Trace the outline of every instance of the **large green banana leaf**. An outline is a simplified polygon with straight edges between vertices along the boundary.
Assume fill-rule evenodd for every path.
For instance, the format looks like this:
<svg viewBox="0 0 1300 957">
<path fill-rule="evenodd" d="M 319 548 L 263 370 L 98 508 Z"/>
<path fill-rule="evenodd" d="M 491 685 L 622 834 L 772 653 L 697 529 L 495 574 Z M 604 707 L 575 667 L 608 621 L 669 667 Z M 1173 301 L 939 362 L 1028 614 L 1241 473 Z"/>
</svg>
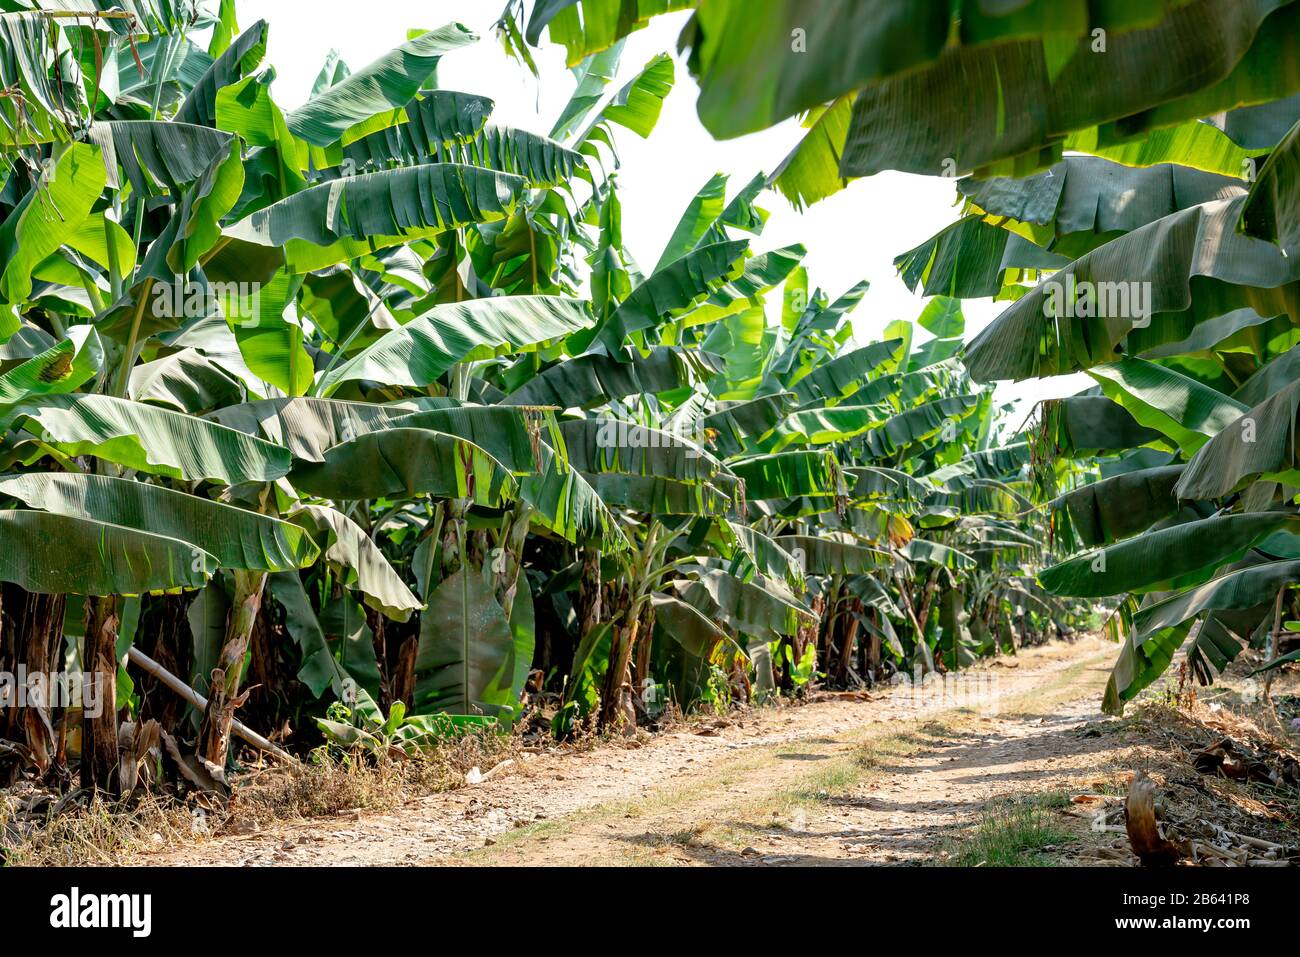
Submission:
<svg viewBox="0 0 1300 957">
<path fill-rule="evenodd" d="M 839 469 L 832 453 L 820 450 L 801 450 L 752 457 L 730 463 L 731 470 L 745 483 L 745 495 L 748 500 L 779 499 L 805 495 L 835 495 L 840 485 Z"/>
<path fill-rule="evenodd" d="M 139 364 L 132 368 L 127 396 L 136 401 L 161 405 L 180 412 L 202 414 L 221 407 L 235 407 L 243 401 L 245 390 L 236 380 L 198 349 L 186 348 L 159 359 Z"/>
<path fill-rule="evenodd" d="M 1059 456 L 1080 457 L 1101 452 L 1116 452 L 1165 441 L 1161 432 L 1139 424 L 1128 410 L 1104 395 L 1078 395 L 1044 403 L 1041 428 L 1052 448 Z"/>
<path fill-rule="evenodd" d="M 339 141 L 350 129 L 378 115 L 397 111 L 411 101 L 433 74 L 442 55 L 475 42 L 478 38 L 460 23 L 450 23 L 442 27 L 420 34 L 367 66 L 312 96 L 305 104 L 287 115 L 287 125 L 294 135 L 315 146 L 323 147 Z M 393 125 L 392 119 L 382 125 Z"/>
<path fill-rule="evenodd" d="M 852 575 L 871 572 L 879 568 L 892 567 L 894 560 L 890 554 L 864 545 L 848 536 L 840 535 L 834 538 L 830 534 L 821 536 L 803 535 L 777 536 L 773 541 L 795 558 L 806 574 L 819 575 Z"/>
<path fill-rule="evenodd" d="M 184 276 L 210 251 L 221 235 L 220 221 L 236 204 L 245 180 L 236 136 L 204 126 L 177 122 L 116 121 L 93 124 L 89 132 L 90 139 L 101 147 L 110 188 L 122 186 L 119 166 L 137 199 L 168 193 L 176 208 L 159 238 L 151 245 L 142 265 L 142 274 L 163 282 L 175 282 L 178 275 Z"/>
<path fill-rule="evenodd" d="M 0 226 L 0 259 L 4 264 L 0 277 L 0 300 L 17 305 L 25 301 L 32 292 L 32 272 L 40 262 L 72 238 L 78 227 L 90 214 L 106 183 L 105 169 L 99 148 L 91 144 L 74 143 L 57 160 L 45 164 L 37 182 L 21 199 Z M 6 337 L 18 328 L 17 316 L 0 309 L 0 336 Z M 0 26 L 9 20 L 9 16 L 0 16 Z"/>
<path fill-rule="evenodd" d="M 644 138 L 648 137 L 657 124 L 665 99 L 672 89 L 675 81 L 674 61 L 667 53 L 660 53 L 650 59 L 638 74 L 621 88 L 604 106 L 584 132 L 574 140 L 584 152 L 590 152 L 595 148 L 589 145 L 589 141 L 601 141 L 613 148 L 613 142 L 608 130 L 609 124 L 619 125 Z"/>
<path fill-rule="evenodd" d="M 1216 516 L 1162 528 L 1065 561 L 1044 570 L 1038 575 L 1042 586 L 1052 594 L 1088 597 L 1101 597 L 1129 592 L 1144 592 L 1169 589 L 1171 583 L 1188 584 L 1206 579 L 1216 568 L 1237 560 L 1250 549 L 1261 544 L 1275 533 L 1285 529 L 1293 533 L 1297 530 L 1295 516 L 1280 512 L 1258 512 Z"/>
<path fill-rule="evenodd" d="M 345 158 L 351 160 L 356 171 L 389 168 L 394 165 L 408 166 L 430 161 L 430 157 L 441 157 L 449 146 L 471 142 L 482 131 L 494 107 L 493 100 L 473 94 L 442 90 L 427 90 L 404 107 L 408 121 L 369 134 L 345 146 L 342 151 Z"/>
<path fill-rule="evenodd" d="M 783 416 L 793 397 L 788 391 L 744 401 L 722 401 L 715 404 L 712 410 L 690 421 L 693 433 L 706 435 L 710 439 L 709 446 L 718 456 L 728 457 L 738 454 L 745 449 L 750 440 L 761 440 L 771 432 Z"/>
<path fill-rule="evenodd" d="M 365 433 L 326 450 L 323 462 L 301 462 L 294 467 L 290 477 L 295 487 L 306 493 L 338 501 L 412 497 L 423 494 L 445 497 L 471 497 L 486 504 L 497 504 L 509 481 L 506 468 L 483 449 L 456 436 L 423 428 L 391 428 Z"/>
<path fill-rule="evenodd" d="M 1243 227 L 1248 234 L 1276 243 L 1292 257 L 1300 255 L 1300 157 L 1300 122 L 1298 122 L 1270 155 L 1252 186 L 1243 210 Z"/>
<path fill-rule="evenodd" d="M 1272 603 L 1280 590 L 1300 581 L 1300 561 L 1279 561 L 1252 566 L 1225 574 L 1194 588 L 1190 588 L 1164 599 L 1141 607 L 1131 616 L 1135 640 L 1140 641 L 1157 632 L 1174 627 L 1206 611 L 1235 610 L 1251 608 Z"/>
<path fill-rule="evenodd" d="M 401 328 L 388 333 L 370 347 L 322 377 L 317 390 L 327 396 L 349 381 L 370 380 L 385 385 L 424 387 L 432 383 L 456 363 L 533 349 L 542 343 L 565 336 L 591 325 L 591 318 L 583 301 L 547 296 L 509 296 L 437 306 Z"/>
<path fill-rule="evenodd" d="M 755 574 L 750 580 L 742 580 L 719 568 L 706 565 L 692 571 L 699 577 L 675 579 L 669 583 L 671 589 L 684 601 L 711 619 L 723 622 L 740 632 L 770 639 L 786 634 L 794 634 L 800 626 L 817 620 L 812 612 L 775 581 Z"/>
<path fill-rule="evenodd" d="M 805 577 L 805 570 L 795 558 L 774 539 L 751 526 L 723 518 L 716 525 L 722 526 L 724 539 L 729 533 L 734 539 L 738 553 L 746 558 L 757 572 L 769 578 L 784 580 L 793 586 L 802 589 Z"/>
<path fill-rule="evenodd" d="M 662 346 L 651 349 L 646 355 L 636 354 L 628 361 L 597 354 L 588 354 L 564 360 L 542 371 L 508 394 L 503 403 L 513 405 L 552 405 L 562 409 L 581 408 L 635 395 L 649 395 L 687 387 L 717 371 L 709 354 L 686 348 Z"/>
<path fill-rule="evenodd" d="M 766 212 L 754 205 L 754 201 L 765 188 L 766 182 L 762 174 L 756 175 L 728 203 L 725 198 L 725 189 L 728 177 L 724 174 L 715 174 L 690 203 L 665 247 L 655 272 L 690 252 L 703 246 L 729 239 L 727 227 L 754 233 L 760 233 L 768 217 Z"/>
<path fill-rule="evenodd" d="M 725 631 L 714 621 L 692 605 L 671 594 L 655 591 L 651 596 L 651 603 L 654 610 L 656 627 L 675 641 L 690 655 L 707 658 L 719 642 L 731 640 Z"/>
<path fill-rule="evenodd" d="M 1238 178 L 1209 173 L 1173 163 L 1135 168 L 1092 156 L 1067 156 L 1048 171 L 1021 179 L 1005 177 L 959 179 L 956 187 L 973 205 L 993 217 L 1007 217 L 1022 225 L 1026 236 L 1041 247 L 1077 257 L 1118 233 L 1127 233 L 1174 213 L 1205 202 L 1235 198 L 1246 192 L 1246 185 Z"/>
<path fill-rule="evenodd" d="M 260 19 L 240 33 L 216 59 L 191 90 L 174 118 L 178 122 L 212 127 L 216 125 L 216 102 L 218 91 L 245 77 L 257 68 L 265 55 L 269 30 L 266 21 Z"/>
<path fill-rule="evenodd" d="M 806 114 L 802 125 L 809 130 L 771 175 L 769 182 L 786 197 L 797 211 L 841 190 L 851 181 L 840 173 L 840 157 L 847 134 L 852 111 L 853 94 L 849 93 L 838 97 L 828 105 L 815 107 Z"/>
<path fill-rule="evenodd" d="M 728 138 L 756 131 L 861 87 L 878 88 L 884 78 L 937 75 L 953 84 L 952 98 L 985 95 L 977 88 L 956 86 L 962 73 L 950 61 L 1008 47 L 1027 60 L 1024 46 L 1050 50 L 1055 66 L 1078 45 L 1086 52 L 1092 28 L 1112 33 L 1162 25 L 1168 4 L 1155 0 L 1100 6 L 1079 0 L 1044 3 L 991 4 L 971 1 L 952 4 L 889 0 L 867 4 L 846 0 L 772 0 L 759 8 L 744 0 L 705 0 L 682 37 L 682 44 L 692 48 L 691 67 L 701 86 L 699 109 L 702 122 L 717 137 Z M 1017 103 L 1030 92 L 1011 82 L 1020 75 L 1004 74 L 1004 101 Z M 920 115 L 957 118 L 963 107 L 930 105 Z M 1103 87 L 1127 89 L 1143 82 L 1109 74 Z M 1160 78 L 1172 83 L 1178 73 L 1166 68 Z M 1152 46 L 1177 40 L 1163 35 L 1149 41 Z M 1086 88 L 1074 94 L 1085 99 L 1094 91 Z M 1202 27 L 1210 33 L 1219 23 Z"/>
<path fill-rule="evenodd" d="M 919 538 L 912 538 L 901 551 L 909 561 L 938 565 L 953 570 L 970 570 L 976 567 L 976 562 L 971 556 L 960 550 L 942 543 Z"/>
<path fill-rule="evenodd" d="M 511 715 L 516 706 L 533 656 L 532 642 L 515 637 L 503 609 L 494 596 L 489 569 L 464 568 L 452 574 L 434 589 L 422 614 L 416 666 L 415 711 L 463 714 Z"/>
<path fill-rule="evenodd" d="M 791 387 L 797 398 L 799 405 L 804 406 L 820 401 L 833 403 L 847 398 L 855 393 L 871 379 L 896 370 L 903 354 L 903 343 L 901 339 L 882 341 L 849 352 L 818 365 L 808 374 L 796 380 Z"/>
<path fill-rule="evenodd" d="M 1180 498 L 1217 499 L 1238 488 L 1249 479 L 1267 474 L 1284 475 L 1293 485 L 1299 477 L 1295 471 L 1300 464 L 1296 448 L 1297 416 L 1300 411 L 1300 380 L 1290 384 L 1221 429 L 1189 462 L 1175 490 Z"/>
<path fill-rule="evenodd" d="M 294 272 L 309 272 L 402 243 L 429 238 L 447 230 L 506 217 L 527 184 L 522 177 L 462 164 L 436 163 L 363 174 L 313 186 L 252 213 L 226 229 L 226 236 L 259 245 L 283 247 L 288 268 Z"/>
<path fill-rule="evenodd" d="M 355 522 L 337 510 L 324 506 L 307 504 L 300 507 L 291 517 L 293 521 L 310 530 L 317 541 L 322 559 L 338 570 L 339 581 L 362 592 L 366 603 L 393 619 L 401 621 L 408 619 L 412 611 L 422 607 L 420 602 L 405 584 L 378 547 Z"/>
<path fill-rule="evenodd" d="M 686 308 L 702 299 L 726 280 L 739 274 L 749 242 L 741 240 L 716 243 L 702 247 L 671 263 L 639 285 L 609 316 L 601 321 L 591 333 L 575 337 L 574 348 L 583 349 L 595 339 L 602 344 L 609 355 L 618 358 L 626 355 L 623 348 L 629 336 L 657 327 L 669 314 Z"/>
<path fill-rule="evenodd" d="M 306 397 L 259 400 L 218 409 L 207 417 L 229 428 L 264 439 L 288 450 L 295 459 L 318 463 L 323 462 L 330 449 L 367 433 L 385 428 L 393 421 L 419 410 L 411 403 L 381 404 Z M 444 399 L 428 399 L 421 402 L 449 402 Z"/>
<path fill-rule="evenodd" d="M 138 481 L 79 473 L 36 472 L 0 477 L 0 495 L 11 496 L 32 509 L 124 528 L 147 531 L 184 543 L 192 543 L 208 553 L 221 568 L 275 572 L 306 567 L 315 561 L 319 550 L 300 527 L 275 518 L 175 490 Z"/>
<path fill-rule="evenodd" d="M 1296 280 L 1300 278 L 1300 263 L 1287 259 L 1275 245 L 1241 235 L 1235 230 L 1245 198 L 1210 202 L 1172 214 L 1108 242 L 1080 258 L 1026 294 L 972 340 L 966 352 L 967 365 L 976 381 L 1019 379 L 1077 371 L 1120 358 L 1120 346 L 1126 341 L 1131 353 L 1187 338 L 1197 323 L 1248 305 L 1262 316 L 1295 310 Z M 1085 307 L 1084 290 L 1092 295 L 1092 308 Z M 1071 289 L 1080 290 L 1077 302 L 1069 302 Z"/>
<path fill-rule="evenodd" d="M 540 446 L 541 468 L 537 473 L 524 476 L 518 482 L 518 497 L 536 510 L 532 518 L 555 534 L 570 541 L 597 544 L 606 551 L 619 551 L 629 547 L 629 543 L 617 520 L 588 477 L 564 465 L 562 458 L 544 443 Z M 613 475 L 608 477 L 630 479 L 634 477 Z"/>
<path fill-rule="evenodd" d="M 714 484 L 698 482 L 690 484 L 659 476 L 610 472 L 582 473 L 593 489 L 601 502 L 610 507 L 621 507 L 658 516 L 692 516 L 719 515 L 726 512 L 732 504 L 732 498 Z"/>
<path fill-rule="evenodd" d="M 1060 495 L 1049 504 L 1055 519 L 1055 534 L 1069 548 L 1076 546 L 1093 547 L 1112 543 L 1139 533 L 1175 513 L 1178 508 L 1178 497 L 1173 493 L 1185 466 L 1179 464 L 1137 470 L 1113 476 Z"/>
<path fill-rule="evenodd" d="M 723 468 L 723 464 L 703 447 L 690 439 L 673 432 L 650 428 L 608 417 L 563 421 L 559 427 L 570 466 L 584 472 L 608 472 L 655 476 L 680 482 L 697 483 L 711 481 Z"/>
<path fill-rule="evenodd" d="M 83 385 L 100 371 L 104 363 L 104 350 L 97 334 L 92 326 L 77 326 L 69 330 L 68 337 L 21 363 L 0 376 L 0 408 L 34 396 L 69 393 Z"/>
<path fill-rule="evenodd" d="M 890 418 L 894 410 L 887 402 L 874 405 L 839 405 L 829 408 L 802 409 L 789 413 L 779 424 L 772 435 L 763 445 L 764 451 L 779 452 L 791 445 L 821 445 L 844 442 L 880 426 Z"/>
<path fill-rule="evenodd" d="M 1164 17 L 1147 28 L 1107 36 L 1105 53 L 1094 51 L 1095 38 L 1080 30 L 1073 45 L 1045 36 L 973 47 L 951 46 L 931 64 L 868 86 L 858 92 L 840 169 L 844 176 L 863 176 L 889 169 L 933 175 L 976 169 L 1024 155 L 1039 162 L 1056 160 L 1064 135 L 1114 121 L 1128 135 L 1297 92 L 1296 48 L 1284 38 L 1296 35 L 1300 12 L 1286 0 L 1251 0 L 1227 5 L 1196 0 L 1170 8 Z M 836 62 L 787 56 L 782 61 Z M 763 70 L 768 77 L 779 75 L 777 70 Z"/>
<path fill-rule="evenodd" d="M 538 45 L 542 29 L 548 29 L 550 42 L 565 46 L 568 66 L 574 67 L 591 55 L 606 49 L 630 33 L 643 28 L 654 15 L 693 7 L 696 0 L 635 0 L 631 3 L 620 0 L 540 0 L 534 5 L 524 33 L 531 45 Z"/>
<path fill-rule="evenodd" d="M 27 591 L 54 594 L 107 595 L 134 595 L 152 591 L 200 587 L 219 566 L 216 558 L 191 543 L 148 532 L 46 511 L 0 510 L 0 580 L 15 583 Z"/>
<path fill-rule="evenodd" d="M 1182 374 L 1143 359 L 1126 359 L 1120 362 L 1094 366 L 1088 373 L 1098 381 L 1106 395 L 1131 413 L 1138 423 L 1157 430 L 1177 444 L 1186 455 L 1192 455 L 1207 441 L 1240 417 L 1247 410 L 1242 404 Z"/>
<path fill-rule="evenodd" d="M 11 96 L 0 98 L 0 144 L 9 147 L 66 138 L 66 123 L 70 118 L 60 85 L 51 77 L 51 67 L 57 56 L 59 35 L 42 11 L 20 10 L 0 13 L 0 86 L 20 92 L 21 101 Z"/>
<path fill-rule="evenodd" d="M 130 468 L 189 481 L 215 480 L 227 485 L 272 481 L 287 474 L 291 463 L 289 450 L 200 418 L 129 400 L 90 394 L 50 395 L 19 404 L 14 411 L 20 424 L 44 443 L 67 456 L 92 455 Z"/>
<path fill-rule="evenodd" d="M 540 414 L 533 418 L 527 411 L 507 406 L 462 406 L 456 407 L 426 409 L 392 419 L 388 427 L 402 429 L 426 429 L 456 436 L 472 443 L 489 454 L 508 471 L 517 476 L 536 473 L 542 467 L 541 440 L 546 424 Z M 555 433 L 547 429 L 547 435 L 553 442 Z"/>
<path fill-rule="evenodd" d="M 946 428 L 955 430 L 955 424 L 968 416 L 979 407 L 980 399 L 978 395 L 958 395 L 935 400 L 889 418 L 877 429 L 867 434 L 867 447 L 873 456 L 901 455 L 908 458 L 920 451 L 920 447 L 937 436 L 942 436 Z"/>
<path fill-rule="evenodd" d="M 894 264 L 904 282 L 911 288 L 928 296 L 1015 298 L 1023 289 L 1019 282 L 1030 279 L 1040 271 L 1056 269 L 1070 264 L 1068 258 L 1047 251 L 1015 232 L 987 224 L 979 215 L 970 215 L 956 222 L 918 246 L 896 257 Z"/>
</svg>

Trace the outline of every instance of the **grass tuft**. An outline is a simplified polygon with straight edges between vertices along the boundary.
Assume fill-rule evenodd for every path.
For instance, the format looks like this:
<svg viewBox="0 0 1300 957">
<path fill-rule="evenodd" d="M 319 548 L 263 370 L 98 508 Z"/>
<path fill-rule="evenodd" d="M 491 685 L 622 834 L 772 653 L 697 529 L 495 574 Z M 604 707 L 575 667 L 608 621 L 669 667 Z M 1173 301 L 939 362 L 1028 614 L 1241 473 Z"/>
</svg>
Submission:
<svg viewBox="0 0 1300 957">
<path fill-rule="evenodd" d="M 1058 849 L 1075 841 L 1074 836 L 1053 818 L 1052 809 L 1063 807 L 1070 801 L 1067 795 L 1049 794 L 1027 798 L 1001 799 L 992 802 L 984 808 L 979 822 L 966 838 L 956 843 L 950 851 L 947 863 L 963 867 L 990 866 L 999 867 L 1022 866 L 1052 866 L 1057 859 L 1045 851 Z"/>
</svg>

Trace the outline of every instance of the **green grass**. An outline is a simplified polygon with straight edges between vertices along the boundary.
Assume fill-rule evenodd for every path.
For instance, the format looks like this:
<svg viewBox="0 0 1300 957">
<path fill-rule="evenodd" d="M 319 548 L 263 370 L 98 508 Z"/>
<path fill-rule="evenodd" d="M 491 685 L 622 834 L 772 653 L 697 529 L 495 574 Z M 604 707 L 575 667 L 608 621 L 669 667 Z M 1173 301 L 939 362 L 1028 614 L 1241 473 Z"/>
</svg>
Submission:
<svg viewBox="0 0 1300 957">
<path fill-rule="evenodd" d="M 984 809 L 979 823 L 965 838 L 955 842 L 946 863 L 963 867 L 988 866 L 1002 867 L 1017 866 L 1053 866 L 1057 859 L 1047 849 L 1057 850 L 1074 842 L 1075 837 L 1055 820 L 1052 811 L 1069 803 L 1066 795 L 1052 793 L 1031 798 L 1003 799 L 992 802 Z"/>
</svg>

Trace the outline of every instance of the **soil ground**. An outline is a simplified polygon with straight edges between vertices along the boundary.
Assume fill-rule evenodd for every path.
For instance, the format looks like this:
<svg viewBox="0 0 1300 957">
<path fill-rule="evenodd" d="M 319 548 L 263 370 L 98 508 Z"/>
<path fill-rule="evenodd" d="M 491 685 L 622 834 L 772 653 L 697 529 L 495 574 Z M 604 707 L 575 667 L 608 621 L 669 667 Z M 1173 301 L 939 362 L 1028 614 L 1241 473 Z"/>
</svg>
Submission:
<svg viewBox="0 0 1300 957">
<path fill-rule="evenodd" d="M 848 694 L 819 693 L 803 706 L 752 710 L 729 718 L 687 722 L 674 731 L 577 751 L 548 747 L 522 751 L 479 783 L 413 800 L 390 813 L 346 812 L 132 857 L 138 863 L 157 865 L 701 865 L 1134 864 L 1123 829 L 1123 796 L 1133 770 L 1144 769 L 1164 788 L 1173 819 L 1214 817 L 1233 832 L 1289 844 L 1297 841 L 1295 798 L 1195 772 L 1186 759 L 1219 732 L 1181 710 L 1155 703 L 1122 720 L 1103 718 L 1098 709 L 1115 647 L 1092 637 L 1030 649 L 963 674 L 960 680 L 917 690 L 902 686 Z M 1230 713 L 1205 702 L 1190 706 L 1211 723 Z"/>
</svg>

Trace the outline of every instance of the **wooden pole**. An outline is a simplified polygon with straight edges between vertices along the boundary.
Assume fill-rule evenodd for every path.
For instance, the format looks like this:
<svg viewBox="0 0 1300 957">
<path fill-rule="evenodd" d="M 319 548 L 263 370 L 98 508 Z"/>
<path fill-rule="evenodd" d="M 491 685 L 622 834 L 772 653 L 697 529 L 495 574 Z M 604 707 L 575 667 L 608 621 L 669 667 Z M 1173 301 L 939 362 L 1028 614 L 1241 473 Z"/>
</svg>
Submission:
<svg viewBox="0 0 1300 957">
<path fill-rule="evenodd" d="M 193 705 L 202 713 L 207 707 L 209 701 L 136 647 L 131 647 L 128 652 L 128 660 L 156 678 L 163 684 Z M 293 762 L 298 761 L 289 753 L 247 727 L 237 720 L 232 720 L 231 729 L 233 733 L 255 747 L 288 761 Z"/>
</svg>

